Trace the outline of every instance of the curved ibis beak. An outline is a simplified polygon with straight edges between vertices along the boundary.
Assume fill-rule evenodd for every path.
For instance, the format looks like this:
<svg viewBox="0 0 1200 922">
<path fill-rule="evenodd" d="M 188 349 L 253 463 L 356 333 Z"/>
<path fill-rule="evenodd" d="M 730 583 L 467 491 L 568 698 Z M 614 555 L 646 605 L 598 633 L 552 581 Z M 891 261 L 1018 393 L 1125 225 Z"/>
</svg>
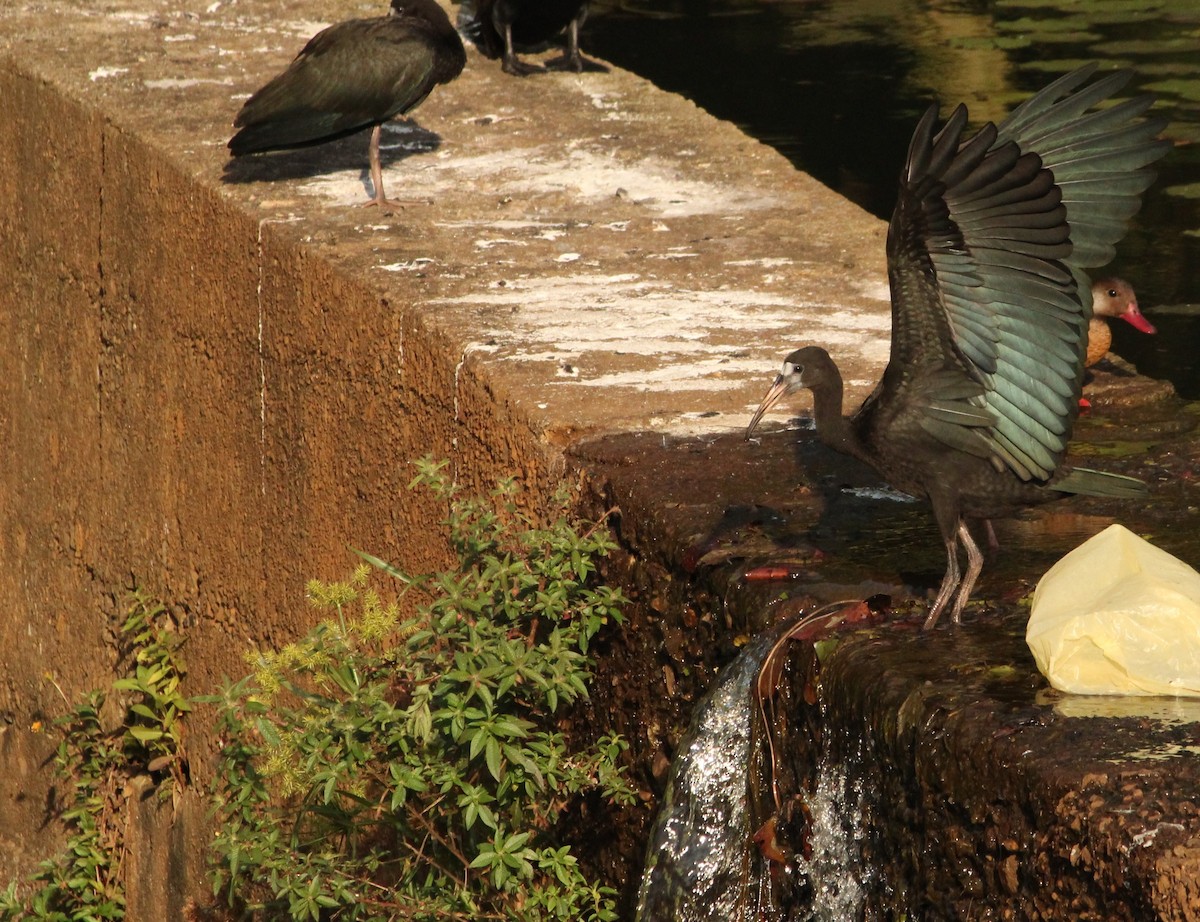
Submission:
<svg viewBox="0 0 1200 922">
<path fill-rule="evenodd" d="M 757 408 L 746 430 L 745 438 L 749 439 L 765 414 L 788 390 L 788 380 L 782 375 L 778 375 Z"/>
</svg>

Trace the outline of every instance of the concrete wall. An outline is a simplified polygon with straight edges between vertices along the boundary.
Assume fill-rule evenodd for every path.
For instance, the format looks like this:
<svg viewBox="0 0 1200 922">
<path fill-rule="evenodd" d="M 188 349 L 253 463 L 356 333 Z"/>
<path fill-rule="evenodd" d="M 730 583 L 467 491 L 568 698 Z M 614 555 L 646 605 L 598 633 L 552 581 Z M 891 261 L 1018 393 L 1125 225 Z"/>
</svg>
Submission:
<svg viewBox="0 0 1200 922">
<path fill-rule="evenodd" d="M 307 578 L 341 576 L 356 563 L 348 548 L 361 547 L 421 569 L 442 562 L 441 508 L 407 490 L 412 460 L 428 452 L 456 459 L 461 479 L 477 486 L 513 471 L 537 487 L 555 461 L 520 419 L 511 419 L 486 386 L 459 386 L 457 349 L 410 310 L 313 254 L 275 224 L 260 222 L 180 171 L 158 150 L 11 62 L 0 70 L 0 93 L 9 127 L 0 146 L 0 369 L 0 438 L 5 450 L 0 472 L 0 646 L 3 656 L 0 707 L 7 725 L 0 745 L 0 877 L 26 870 L 53 847 L 42 833 L 53 738 L 30 731 L 37 720 L 63 712 L 55 685 L 71 699 L 110 681 L 125 589 L 137 586 L 170 603 L 181 615 L 191 694 L 245 672 L 244 650 L 288 642 L 313 619 L 302 594 Z M 196 787 L 208 785 L 214 742 L 203 715 L 189 723 L 189 753 Z M 192 797 L 182 823 L 202 826 L 203 805 Z"/>
</svg>

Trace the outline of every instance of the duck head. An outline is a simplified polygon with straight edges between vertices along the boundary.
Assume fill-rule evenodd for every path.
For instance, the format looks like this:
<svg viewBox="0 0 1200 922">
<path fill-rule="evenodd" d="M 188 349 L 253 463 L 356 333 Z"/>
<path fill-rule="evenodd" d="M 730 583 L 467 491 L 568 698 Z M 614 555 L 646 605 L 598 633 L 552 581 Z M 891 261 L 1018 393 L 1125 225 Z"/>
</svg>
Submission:
<svg viewBox="0 0 1200 922">
<path fill-rule="evenodd" d="M 1092 284 L 1093 316 L 1119 318 L 1125 321 L 1143 333 L 1152 334 L 1156 333 L 1156 329 L 1140 311 L 1135 293 L 1130 283 L 1118 277 L 1112 276 L 1098 279 Z"/>
</svg>

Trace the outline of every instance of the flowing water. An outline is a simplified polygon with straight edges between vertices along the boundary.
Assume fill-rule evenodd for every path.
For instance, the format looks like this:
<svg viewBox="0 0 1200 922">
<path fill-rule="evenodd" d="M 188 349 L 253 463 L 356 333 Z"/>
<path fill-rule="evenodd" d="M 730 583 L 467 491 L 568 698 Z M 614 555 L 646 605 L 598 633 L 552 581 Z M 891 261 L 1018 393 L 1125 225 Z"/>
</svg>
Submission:
<svg viewBox="0 0 1200 922">
<path fill-rule="evenodd" d="M 1195 0 L 594 0 L 583 47 L 694 101 L 781 151 L 800 168 L 883 219 L 891 213 L 899 170 L 913 126 L 930 101 L 941 101 L 944 115 L 959 101 L 967 102 L 973 122 L 998 118 L 1055 77 L 1088 60 L 1135 70 L 1132 91 L 1152 91 L 1160 97 L 1155 112 L 1171 120 L 1166 133 L 1178 146 L 1158 167 L 1159 178 L 1111 268 L 1132 281 L 1160 334 L 1150 337 L 1115 323 L 1115 350 L 1149 376 L 1170 380 L 1184 398 L 1200 398 L 1200 271 L 1200 92 L 1200 3 Z"/>
<path fill-rule="evenodd" d="M 878 885 L 876 870 L 867 866 L 863 860 L 861 845 L 864 838 L 864 805 L 868 797 L 866 773 L 859 771 L 853 780 L 848 775 L 844 765 L 831 756 L 829 746 L 824 746 L 817 769 L 816 786 L 811 798 L 811 856 L 800 863 L 798 871 L 811 881 L 811 898 L 805 909 L 805 922 L 844 922 L 862 917 L 868 889 Z"/>
<path fill-rule="evenodd" d="M 711 919 L 745 922 L 758 917 L 758 906 L 749 880 L 757 876 L 750 842 L 753 831 L 748 795 L 752 765 L 752 686 L 775 638 L 764 633 L 755 638 L 735 661 L 726 667 L 696 709 L 688 733 L 680 746 L 650 841 L 638 905 L 637 922 L 706 922 Z"/>
<path fill-rule="evenodd" d="M 806 733 L 803 720 L 796 720 L 785 690 L 798 679 L 789 669 L 795 643 L 814 645 L 835 635 L 839 627 L 865 623 L 874 617 L 864 604 L 838 602 L 778 622 L 754 637 L 735 660 L 725 667 L 698 706 L 676 756 L 648 847 L 636 918 L 637 922 L 840 922 L 861 917 L 870 889 L 879 885 L 874 871 L 863 863 L 861 848 L 869 772 L 847 773 L 843 760 L 862 766 L 861 745 L 842 739 L 840 760 L 832 755 L 831 734 L 822 731 L 799 747 L 794 742 Z M 815 748 L 820 753 L 810 770 L 805 756 Z"/>
</svg>

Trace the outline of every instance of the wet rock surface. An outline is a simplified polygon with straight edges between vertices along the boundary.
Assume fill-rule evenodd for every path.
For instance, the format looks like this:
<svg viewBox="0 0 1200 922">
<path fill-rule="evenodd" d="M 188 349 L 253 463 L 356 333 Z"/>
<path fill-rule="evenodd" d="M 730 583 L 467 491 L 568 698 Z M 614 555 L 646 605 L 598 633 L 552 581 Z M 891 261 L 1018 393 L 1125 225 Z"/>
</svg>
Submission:
<svg viewBox="0 0 1200 922">
<path fill-rule="evenodd" d="M 1163 384 L 1098 370 L 1087 388 L 1093 407 L 1078 423 L 1072 454 L 1077 463 L 1142 477 L 1152 485 L 1150 501 L 1136 505 L 1077 496 L 996 524 L 1001 547 L 989 560 L 964 625 L 927 634 L 919 630 L 925 599 L 941 579 L 944 555 L 927 508 L 889 493 L 873 472 L 821 447 L 803 419 L 750 443 L 738 435 L 685 439 L 636 434 L 586 442 L 573 452 L 607 508 L 619 507 L 618 527 L 635 587 L 635 614 L 603 661 L 596 708 L 626 717 L 622 728 L 641 754 L 634 772 L 649 794 L 659 792 L 692 706 L 717 672 L 757 631 L 824 602 L 886 593 L 896 604 L 878 625 L 830 644 L 822 668 L 814 668 L 810 646 L 795 654 L 778 708 L 785 800 L 810 797 L 821 757 L 839 762 L 866 794 L 862 860 L 872 876 L 867 892 L 866 918 L 1091 919 L 1194 918 L 1200 841 L 1195 743 L 1200 737 L 1200 705 L 1174 699 L 1080 699 L 1057 694 L 1037 671 L 1023 638 L 1028 611 L 1021 603 L 1056 559 L 1116 520 L 1187 561 L 1200 561 L 1195 478 L 1200 469 L 1196 408 L 1173 397 Z M 781 918 L 806 918 L 814 893 L 795 860 Z M 779 845 L 794 857 L 804 852 L 806 834 L 793 806 L 779 822 Z M 600 854 L 613 876 L 636 880 L 640 856 Z M 769 804 L 752 825 L 771 819 Z"/>
<path fill-rule="evenodd" d="M 922 637 L 909 621 L 842 640 L 819 673 L 825 725 L 834 754 L 850 774 L 864 777 L 869 794 L 865 856 L 882 877 L 868 901 L 868 918 L 894 918 L 902 908 L 913 918 L 1034 919 L 1111 919 L 1194 918 L 1195 881 L 1200 872 L 1200 762 L 1197 758 L 1200 703 L 1158 699 L 1083 699 L 1054 693 L 1036 671 L 1024 642 L 1025 610 L 1012 605 L 972 614 L 960 628 Z M 920 657 L 912 655 L 914 642 L 923 645 Z"/>
</svg>

